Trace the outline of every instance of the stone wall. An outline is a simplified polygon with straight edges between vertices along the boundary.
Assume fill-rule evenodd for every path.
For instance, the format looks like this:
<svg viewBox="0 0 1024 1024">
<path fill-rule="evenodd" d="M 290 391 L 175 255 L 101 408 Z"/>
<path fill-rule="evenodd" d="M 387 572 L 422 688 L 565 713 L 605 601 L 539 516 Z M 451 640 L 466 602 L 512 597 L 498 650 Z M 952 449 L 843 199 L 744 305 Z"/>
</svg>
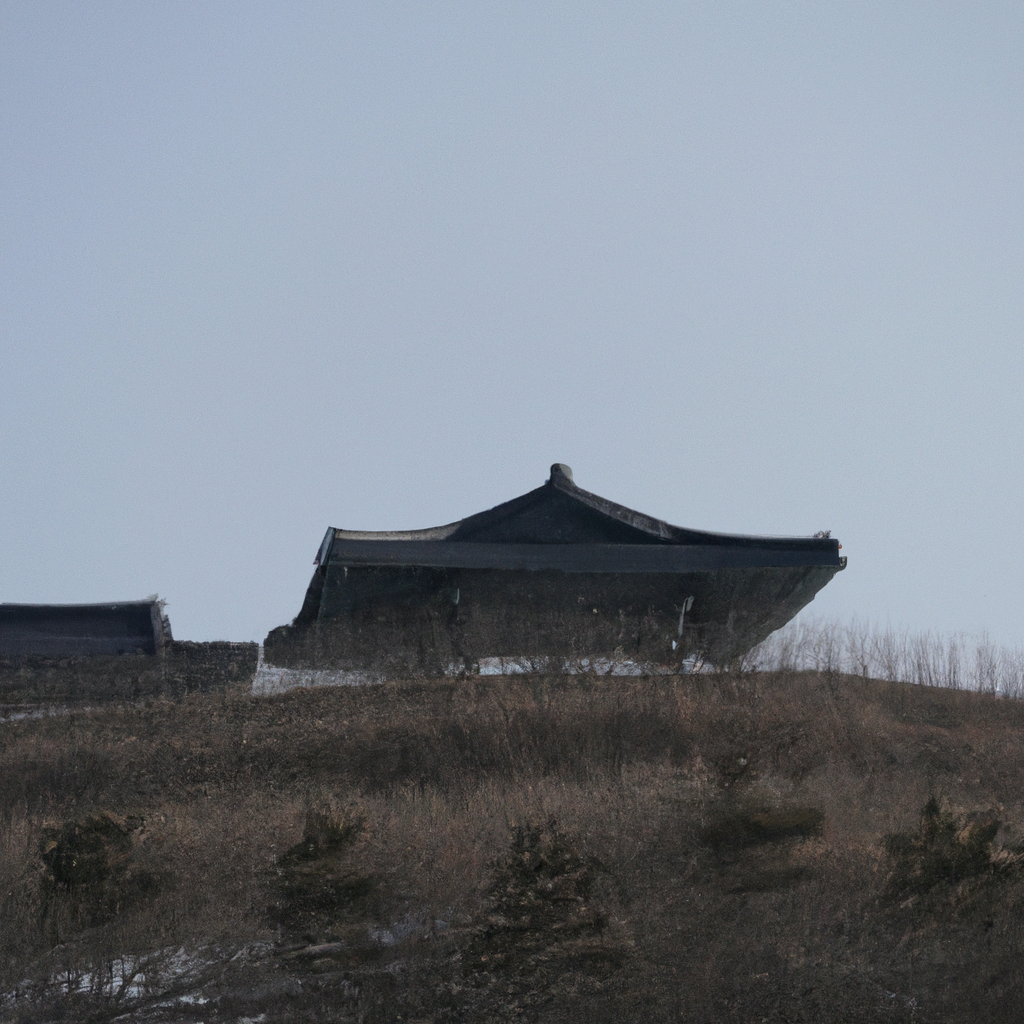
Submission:
<svg viewBox="0 0 1024 1024">
<path fill-rule="evenodd" d="M 0 659 L 0 706 L 134 701 L 150 698 L 179 699 L 188 693 L 231 690 L 248 691 L 257 665 L 258 647 L 255 643 L 169 641 L 161 654 L 153 656 L 127 654 L 72 658 L 50 658 L 32 657 Z"/>
</svg>

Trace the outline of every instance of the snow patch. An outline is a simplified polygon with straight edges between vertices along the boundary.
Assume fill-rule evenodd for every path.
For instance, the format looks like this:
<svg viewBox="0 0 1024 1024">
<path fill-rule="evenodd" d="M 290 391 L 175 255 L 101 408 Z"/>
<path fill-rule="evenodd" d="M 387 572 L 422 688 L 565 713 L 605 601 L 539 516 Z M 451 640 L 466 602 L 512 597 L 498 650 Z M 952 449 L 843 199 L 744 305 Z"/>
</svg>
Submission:
<svg viewBox="0 0 1024 1024">
<path fill-rule="evenodd" d="M 360 670 L 326 670 L 281 668 L 267 664 L 264 659 L 264 647 L 259 645 L 257 667 L 253 678 L 251 691 L 254 696 L 269 696 L 284 693 L 297 688 L 311 688 L 337 686 L 353 686 L 376 685 L 384 682 L 383 674 Z"/>
</svg>

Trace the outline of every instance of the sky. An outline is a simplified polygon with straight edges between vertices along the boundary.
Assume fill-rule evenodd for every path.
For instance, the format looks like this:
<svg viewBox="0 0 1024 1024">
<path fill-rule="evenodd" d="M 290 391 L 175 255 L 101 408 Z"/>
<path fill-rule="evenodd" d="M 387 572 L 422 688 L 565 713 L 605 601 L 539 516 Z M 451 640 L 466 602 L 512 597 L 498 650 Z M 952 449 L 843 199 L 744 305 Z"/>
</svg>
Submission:
<svg viewBox="0 0 1024 1024">
<path fill-rule="evenodd" d="M 448 523 L 540 486 L 554 461 L 570 464 L 580 487 L 682 526 L 748 534 L 807 535 L 830 528 L 850 562 L 811 605 L 816 615 L 944 632 L 986 630 L 998 643 L 1024 643 L 1024 590 L 1014 551 L 1024 532 L 1024 7 L 1018 3 L 558 2 L 530 3 L 0 2 L 0 602 L 75 603 L 163 597 L 177 638 L 253 640 L 297 614 L 325 529 L 412 529 Z"/>
</svg>

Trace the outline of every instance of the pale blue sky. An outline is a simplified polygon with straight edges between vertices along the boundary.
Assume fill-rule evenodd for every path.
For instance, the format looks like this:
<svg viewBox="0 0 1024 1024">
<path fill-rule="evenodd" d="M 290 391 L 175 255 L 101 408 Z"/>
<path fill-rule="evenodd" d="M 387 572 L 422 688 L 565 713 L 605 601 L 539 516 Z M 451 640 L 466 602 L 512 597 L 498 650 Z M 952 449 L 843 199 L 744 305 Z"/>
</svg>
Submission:
<svg viewBox="0 0 1024 1024">
<path fill-rule="evenodd" d="M 1024 7 L 1016 3 L 120 3 L 0 2 L 0 602 L 86 602 L 164 595 L 177 637 L 255 639 L 297 613 L 325 527 L 417 529 L 461 518 L 541 484 L 552 461 L 569 462 L 580 486 L 680 525 L 744 533 L 805 534 L 832 528 L 851 564 L 813 603 L 816 614 L 889 620 L 916 629 L 986 629 L 1001 643 L 1024 642 L 1024 589 L 1018 568 L 1024 461 Z"/>
</svg>

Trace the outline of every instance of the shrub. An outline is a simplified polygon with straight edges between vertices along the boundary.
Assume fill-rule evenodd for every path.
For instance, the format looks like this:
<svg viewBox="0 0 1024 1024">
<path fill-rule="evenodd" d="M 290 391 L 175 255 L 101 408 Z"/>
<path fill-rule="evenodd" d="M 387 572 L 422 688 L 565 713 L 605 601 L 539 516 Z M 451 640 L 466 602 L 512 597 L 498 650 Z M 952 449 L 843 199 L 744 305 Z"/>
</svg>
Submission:
<svg viewBox="0 0 1024 1024">
<path fill-rule="evenodd" d="M 41 859 L 44 866 L 43 884 L 47 899 L 44 905 L 48 910 L 54 900 L 64 898 L 70 905 L 70 909 L 91 927 L 118 914 L 128 906 L 155 892 L 159 886 L 158 875 L 136 863 L 133 834 L 144 822 L 139 816 L 122 817 L 107 810 L 67 822 L 60 828 L 46 830 L 41 847 Z"/>
<path fill-rule="evenodd" d="M 351 808 L 337 816 L 323 809 L 311 808 L 307 810 L 305 830 L 301 841 L 286 851 L 278 862 L 280 900 L 270 911 L 271 922 L 311 936 L 336 933 L 350 910 L 364 910 L 367 899 L 375 890 L 376 880 L 351 863 L 352 851 L 365 831 L 365 820 L 359 812 Z"/>
<path fill-rule="evenodd" d="M 613 899 L 609 886 L 599 884 L 608 877 L 605 868 L 596 858 L 582 854 L 578 843 L 560 830 L 552 818 L 542 825 L 534 823 L 516 828 L 508 855 L 493 865 L 486 903 L 486 923 L 464 952 L 464 962 L 469 973 L 479 975 L 478 981 L 489 982 L 498 971 L 506 978 L 522 979 L 539 973 L 551 976 L 569 969 L 577 972 L 604 974 L 621 963 L 624 947 L 614 928 L 609 933 L 609 904 Z"/>
<path fill-rule="evenodd" d="M 973 820 L 959 821 L 950 811 L 942 809 L 935 797 L 931 796 L 923 808 L 918 830 L 886 834 L 883 841 L 891 863 L 889 882 L 890 891 L 897 896 L 925 892 L 942 883 L 955 883 L 990 870 L 992 863 L 992 843 L 1001 823 L 991 815 L 976 816 Z"/>
</svg>

